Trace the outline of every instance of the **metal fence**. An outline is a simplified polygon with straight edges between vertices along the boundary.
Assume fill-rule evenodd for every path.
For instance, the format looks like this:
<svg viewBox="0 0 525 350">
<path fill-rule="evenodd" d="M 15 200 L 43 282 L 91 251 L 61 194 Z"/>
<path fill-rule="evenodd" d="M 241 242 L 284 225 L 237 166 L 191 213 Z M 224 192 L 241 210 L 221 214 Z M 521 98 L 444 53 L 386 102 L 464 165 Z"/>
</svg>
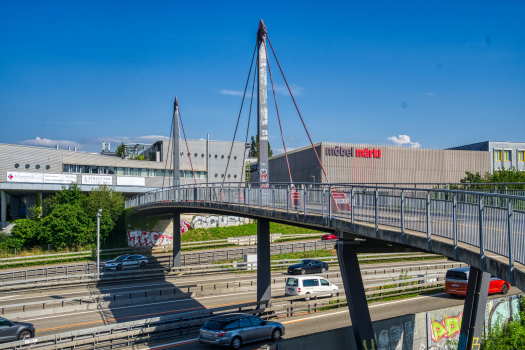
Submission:
<svg viewBox="0 0 525 350">
<path fill-rule="evenodd" d="M 525 265 L 525 197 L 508 194 L 489 193 L 430 188 L 424 189 L 405 187 L 356 185 L 352 184 L 310 184 L 270 183 L 261 186 L 257 184 L 228 183 L 224 184 L 192 185 L 161 189 L 138 195 L 126 201 L 126 207 L 140 207 L 152 205 L 205 203 L 203 205 L 213 205 L 223 209 L 231 209 L 236 206 L 245 206 L 274 211 L 276 210 L 303 214 L 305 222 L 307 215 L 321 215 L 325 224 L 330 227 L 332 218 L 341 218 L 351 220 L 375 223 L 376 229 L 381 224 L 400 228 L 403 243 L 405 229 L 427 233 L 430 247 L 431 236 L 442 236 L 453 240 L 455 254 L 457 254 L 457 241 L 479 247 L 481 267 L 483 269 L 485 250 L 507 257 L 512 272 L 515 260 Z"/>
</svg>

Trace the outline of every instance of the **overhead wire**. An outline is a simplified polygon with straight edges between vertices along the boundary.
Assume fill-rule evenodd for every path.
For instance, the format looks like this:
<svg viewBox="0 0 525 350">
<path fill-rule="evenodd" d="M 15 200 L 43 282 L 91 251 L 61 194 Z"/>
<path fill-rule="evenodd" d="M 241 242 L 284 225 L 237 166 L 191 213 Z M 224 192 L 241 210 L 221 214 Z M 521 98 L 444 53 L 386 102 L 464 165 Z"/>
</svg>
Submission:
<svg viewBox="0 0 525 350">
<path fill-rule="evenodd" d="M 256 42 L 254 50 L 252 57 L 249 71 L 246 82 L 243 96 L 239 113 L 235 130 L 229 155 L 227 160 L 227 164 L 222 183 L 221 188 L 224 183 L 227 175 L 227 172 L 229 165 L 234 144 L 239 123 L 242 112 L 244 102 L 246 93 L 250 78 L 256 51 L 257 49 L 257 42 Z"/>
<path fill-rule="evenodd" d="M 327 182 L 330 183 L 329 179 L 318 154 L 315 148 L 311 138 L 304 121 L 298 107 L 292 92 L 287 81 L 281 66 L 275 52 L 268 34 L 266 36 L 267 38 L 275 58 L 285 82 L 292 99 L 302 122 L 304 128 L 307 134 L 313 149 L 320 165 L 325 177 Z"/>
<path fill-rule="evenodd" d="M 197 184 L 196 181 L 195 174 L 192 163 L 191 156 L 188 145 L 184 129 L 181 112 L 180 111 L 180 106 L 178 109 L 179 118 L 180 120 L 183 133 L 186 146 L 191 167 L 192 171 L 192 173 L 195 185 Z"/>
<path fill-rule="evenodd" d="M 168 146 L 168 153 L 170 148 L 172 136 L 173 135 L 174 123 L 174 118 L 172 118 L 170 132 Z M 166 155 L 165 158 L 165 167 L 164 171 L 162 188 L 164 188 L 164 183 L 166 175 L 166 171 L 168 160 L 168 155 Z M 175 113 L 177 100 L 174 103 L 174 115 Z M 168 177 L 168 187 L 170 187 L 170 177 Z M 173 152 L 172 159 L 174 156 L 175 152 Z M 176 170 L 174 168 L 173 172 Z M 172 174 L 176 175 L 175 174 L 175 173 Z M 174 144 L 175 146 L 175 141 Z M 174 175 L 173 177 L 174 180 Z"/>
<path fill-rule="evenodd" d="M 246 136 L 245 141 L 245 145 L 247 144 L 249 132 L 250 123 L 253 100 L 254 89 L 257 71 L 259 66 L 259 58 L 257 57 L 256 61 L 256 65 L 255 67 L 253 81 L 251 98 L 249 112 L 247 128 Z M 245 175 L 246 171 L 245 166 L 246 150 L 244 150 L 243 155 L 242 170 Z M 240 179 L 242 180 L 242 177 L 243 173 L 241 173 L 241 175 Z M 246 182 L 246 177 L 245 180 Z"/>
</svg>

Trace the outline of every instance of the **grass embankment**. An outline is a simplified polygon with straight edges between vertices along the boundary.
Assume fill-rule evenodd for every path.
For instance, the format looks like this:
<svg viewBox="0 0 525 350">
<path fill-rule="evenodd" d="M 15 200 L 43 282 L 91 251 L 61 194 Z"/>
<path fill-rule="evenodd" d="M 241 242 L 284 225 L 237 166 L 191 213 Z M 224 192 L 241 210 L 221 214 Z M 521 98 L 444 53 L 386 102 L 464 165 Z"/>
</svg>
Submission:
<svg viewBox="0 0 525 350">
<path fill-rule="evenodd" d="M 207 229 L 192 229 L 181 236 L 181 242 L 190 242 L 225 239 L 231 237 L 239 237 L 244 236 L 257 235 L 257 223 L 247 224 L 238 226 L 222 227 L 218 227 Z M 270 233 L 280 233 L 284 235 L 293 234 L 318 233 L 320 232 L 317 230 L 312 230 L 276 223 L 270 223 Z"/>
</svg>

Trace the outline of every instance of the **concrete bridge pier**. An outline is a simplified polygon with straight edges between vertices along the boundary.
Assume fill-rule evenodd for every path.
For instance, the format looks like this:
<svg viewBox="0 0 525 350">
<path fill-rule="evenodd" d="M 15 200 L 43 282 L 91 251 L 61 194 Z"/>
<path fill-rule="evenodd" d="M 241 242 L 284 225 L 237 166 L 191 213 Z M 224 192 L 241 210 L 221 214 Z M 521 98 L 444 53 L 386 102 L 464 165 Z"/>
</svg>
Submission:
<svg viewBox="0 0 525 350">
<path fill-rule="evenodd" d="M 374 335 L 371 318 L 368 307 L 363 281 L 361 275 L 357 254 L 359 245 L 358 241 L 341 239 L 337 241 L 337 251 L 340 268 L 346 295 L 353 329 L 357 347 L 360 350 L 369 350 L 377 348 Z"/>
<path fill-rule="evenodd" d="M 173 215 L 173 237 L 172 241 L 173 249 L 173 267 L 181 267 L 181 246 L 180 223 L 180 212 L 174 212 Z M 179 224 L 179 226 L 176 225 Z"/>
<path fill-rule="evenodd" d="M 465 299 L 458 350 L 464 350 L 468 349 L 479 350 L 480 348 L 482 335 L 484 324 L 487 299 L 491 275 L 471 266 L 467 288 L 467 293 Z"/>
<path fill-rule="evenodd" d="M 257 301 L 264 302 L 269 302 L 271 298 L 271 278 L 270 255 L 270 220 L 258 218 L 257 223 Z M 262 309 L 267 303 L 264 305 L 259 305 Z"/>
</svg>

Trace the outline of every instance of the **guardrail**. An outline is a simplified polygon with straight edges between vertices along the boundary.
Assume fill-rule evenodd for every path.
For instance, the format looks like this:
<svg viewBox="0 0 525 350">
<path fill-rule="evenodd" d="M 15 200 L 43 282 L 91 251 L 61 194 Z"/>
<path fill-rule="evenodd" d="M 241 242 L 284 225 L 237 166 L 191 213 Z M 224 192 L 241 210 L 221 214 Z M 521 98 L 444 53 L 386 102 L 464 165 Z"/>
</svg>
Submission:
<svg viewBox="0 0 525 350">
<path fill-rule="evenodd" d="M 218 184 L 187 185 L 161 189 L 141 194 L 126 201 L 126 207 L 142 208 L 152 205 L 158 206 L 171 205 L 192 205 L 207 206 L 227 210 L 235 210 L 241 206 L 259 209 L 259 214 L 264 209 L 268 217 L 275 216 L 275 211 L 286 212 L 289 219 L 291 210 L 296 218 L 302 216 L 306 223 L 308 215 L 322 216 L 322 222 L 331 227 L 332 218 L 348 219 L 353 226 L 355 221 L 375 223 L 376 231 L 380 224 L 400 228 L 401 240 L 404 244 L 405 230 L 411 230 L 426 233 L 428 237 L 428 250 L 430 250 L 432 236 L 438 236 L 450 239 L 454 245 L 454 258 L 457 258 L 457 242 L 462 242 L 479 248 L 480 266 L 484 271 L 484 259 L 486 250 L 508 258 L 511 278 L 510 284 L 514 284 L 513 278 L 514 260 L 525 265 L 525 197 L 512 195 L 439 189 L 423 189 L 404 187 L 375 186 L 348 184 L 272 183 L 258 184 L 226 183 Z"/>
<path fill-rule="evenodd" d="M 77 252 L 69 252 L 38 255 L 13 257 L 7 258 L 0 258 L 0 269 L 9 267 L 9 265 L 42 262 L 60 261 L 60 264 L 64 260 L 83 259 L 91 257 L 94 251 L 79 251 Z M 257 244 L 257 240 L 256 236 L 250 236 L 246 237 L 241 236 L 237 237 L 230 237 L 225 239 L 189 242 L 181 242 L 181 249 L 194 249 L 207 247 L 211 247 L 215 248 L 223 246 L 236 245 L 253 245 Z M 142 250 L 146 250 L 152 254 L 157 254 L 166 253 L 172 251 L 173 245 L 162 245 L 151 247 L 130 247 L 107 249 L 100 250 L 100 256 L 130 253 L 138 253 Z M 301 234 L 293 234 L 283 235 L 279 233 L 273 237 L 272 241 L 283 241 L 304 238 L 319 237 L 325 233 Z"/>
<path fill-rule="evenodd" d="M 333 297 L 319 299 L 328 292 L 311 293 L 305 301 L 305 295 L 273 299 L 269 302 L 254 302 L 234 304 L 217 308 L 188 312 L 177 313 L 170 315 L 128 322 L 71 332 L 34 338 L 10 343 L 0 344 L 0 349 L 10 350 L 27 348 L 44 350 L 53 349 L 93 349 L 123 347 L 138 344 L 142 342 L 179 337 L 197 333 L 202 325 L 212 316 L 234 312 L 257 314 L 267 319 L 278 316 L 291 316 L 299 312 L 314 312 L 324 309 L 344 306 L 346 303 L 340 295 L 344 293 L 344 288 L 329 292 Z M 377 284 L 365 287 L 368 299 L 394 296 L 423 290 L 428 291 L 443 288 L 443 274 L 432 275 Z M 257 308 L 265 304 L 266 308 Z"/>
<path fill-rule="evenodd" d="M 24 270 L 14 270 L 0 273 L 0 280 L 2 283 L 13 279 L 22 279 L 27 280 L 44 276 L 46 277 L 60 275 L 66 277 L 72 274 L 85 273 L 96 273 L 96 264 L 92 263 L 80 264 L 66 265 Z M 242 259 L 245 254 L 256 254 L 258 248 L 254 247 L 248 247 L 244 248 L 234 248 L 230 249 L 196 252 L 187 252 L 182 255 L 181 263 L 183 266 L 194 265 L 200 265 L 204 263 L 213 263 L 228 260 Z M 335 244 L 334 241 L 316 241 L 312 242 L 301 242 L 286 244 L 272 245 L 270 254 L 274 255 L 279 254 L 310 251 L 324 249 L 333 249 Z M 171 267 L 172 263 L 172 256 L 165 257 L 150 257 L 145 268 Z M 101 271 L 105 271 L 105 263 L 101 263 Z M 141 266 L 137 265 L 133 268 L 138 268 Z"/>
<path fill-rule="evenodd" d="M 92 269 L 87 269 L 85 265 L 78 265 L 77 269 L 68 269 L 68 265 L 60 269 L 42 268 L 33 270 L 11 271 L 8 276 L 4 276 L 0 286 L 0 291 L 11 291 L 17 289 L 24 289 L 44 287 L 57 287 L 77 283 L 89 284 L 98 283 L 109 283 L 130 280 L 163 278 L 171 274 L 199 274 L 249 270 L 256 271 L 257 263 L 245 263 L 241 261 L 231 263 L 209 264 L 194 264 L 175 268 L 171 267 L 171 257 L 165 257 L 147 265 L 143 268 L 117 271 L 108 271 L 97 274 L 95 266 L 91 265 Z M 439 257 L 439 255 L 420 253 L 384 253 L 380 254 L 366 254 L 358 256 L 361 262 L 371 261 L 377 261 Z M 296 262 L 304 259 L 271 260 L 271 268 L 276 269 L 283 268 L 286 264 Z M 328 260 L 333 264 L 339 263 L 336 256 L 314 258 L 320 260 Z"/>
</svg>

